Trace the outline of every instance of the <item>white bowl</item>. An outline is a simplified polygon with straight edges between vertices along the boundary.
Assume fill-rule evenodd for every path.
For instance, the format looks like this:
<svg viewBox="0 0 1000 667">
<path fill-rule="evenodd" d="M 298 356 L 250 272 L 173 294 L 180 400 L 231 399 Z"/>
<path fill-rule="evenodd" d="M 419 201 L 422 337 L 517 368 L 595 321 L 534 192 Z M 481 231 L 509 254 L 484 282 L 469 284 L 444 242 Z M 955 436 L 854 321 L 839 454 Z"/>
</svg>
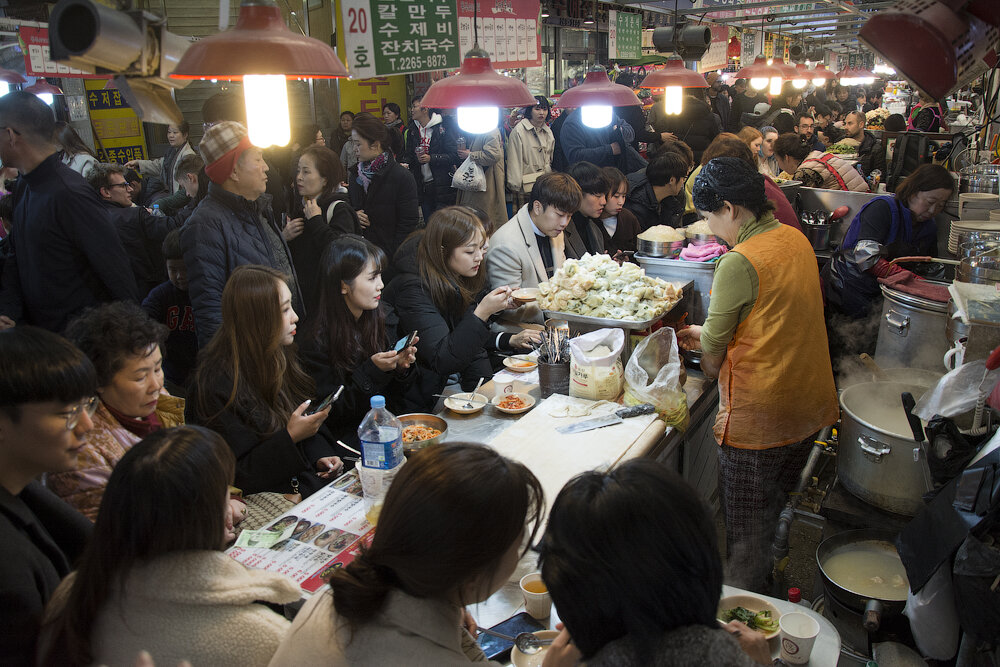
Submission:
<svg viewBox="0 0 1000 667">
<path fill-rule="evenodd" d="M 541 667 L 545 655 L 549 646 L 543 646 L 538 652 L 529 655 L 522 653 L 516 646 L 511 649 L 511 661 L 514 667 Z M 559 632 L 554 630 L 542 630 L 533 632 L 539 639 L 553 639 L 558 636 Z"/>
<path fill-rule="evenodd" d="M 533 371 L 537 368 L 537 361 L 526 355 L 516 355 L 509 357 L 504 357 L 503 364 L 509 371 L 521 373 Z"/>
<path fill-rule="evenodd" d="M 444 400 L 444 405 L 450 410 L 459 414 L 471 414 L 482 411 L 489 400 L 484 394 L 465 392 L 454 394 Z M 463 407 L 470 401 L 472 405 L 472 408 Z"/>
<path fill-rule="evenodd" d="M 524 393 L 509 393 L 500 395 L 494 396 L 492 403 L 496 409 L 504 413 L 517 415 L 528 411 L 534 406 L 535 400 L 531 395 Z M 499 405 L 501 401 L 510 397 L 517 397 L 524 401 L 525 406 L 521 408 L 511 409 L 502 407 Z"/>
<path fill-rule="evenodd" d="M 749 595 L 736 595 L 723 598 L 719 601 L 717 616 L 721 622 L 721 613 L 725 610 L 731 609 L 735 607 L 743 607 L 751 611 L 756 612 L 766 610 L 770 611 L 772 619 L 776 622 L 780 619 L 781 615 L 780 611 L 771 603 L 758 597 Z M 778 635 L 781 629 L 765 634 L 765 639 L 770 639 Z"/>
</svg>

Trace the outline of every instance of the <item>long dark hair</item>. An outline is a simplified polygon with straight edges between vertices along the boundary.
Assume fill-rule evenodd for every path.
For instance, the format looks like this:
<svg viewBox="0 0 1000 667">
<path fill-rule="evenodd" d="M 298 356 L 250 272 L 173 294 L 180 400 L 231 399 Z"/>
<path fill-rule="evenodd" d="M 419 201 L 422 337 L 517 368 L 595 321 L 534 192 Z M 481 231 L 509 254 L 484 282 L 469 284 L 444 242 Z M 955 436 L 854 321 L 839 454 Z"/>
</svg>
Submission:
<svg viewBox="0 0 1000 667">
<path fill-rule="evenodd" d="M 653 461 L 637 458 L 607 472 L 586 472 L 574 478 L 560 491 L 551 510 L 546 531 L 539 547 L 542 576 L 563 619 L 584 657 L 589 659 L 609 642 L 628 636 L 642 658 L 638 664 L 648 664 L 662 633 L 688 625 L 716 626 L 715 614 L 722 589 L 723 572 L 712 521 L 697 493 L 680 477 Z"/>
<path fill-rule="evenodd" d="M 395 156 L 402 150 L 402 139 L 400 133 L 391 130 L 384 124 L 383 120 L 367 112 L 362 112 L 355 115 L 351 130 L 357 131 L 360 136 L 370 143 L 378 141 L 383 152 L 388 151 Z"/>
<path fill-rule="evenodd" d="M 312 161 L 318 174 L 327 181 L 321 195 L 328 195 L 336 190 L 347 178 L 343 165 L 338 156 L 330 149 L 324 146 L 312 145 L 303 150 L 299 156 L 299 161 L 304 157 L 308 156 Z"/>
<path fill-rule="evenodd" d="M 336 613 L 354 631 L 377 615 L 391 590 L 396 589 L 414 597 L 452 600 L 496 571 L 500 560 L 522 532 L 528 536 L 525 548 L 533 543 L 544 506 L 544 495 L 540 483 L 527 467 L 504 457 L 486 446 L 466 443 L 448 443 L 419 450 L 407 462 L 389 488 L 372 545 L 344 568 L 336 571 L 330 581 Z M 478 601 L 462 599 L 463 604 Z"/>
<path fill-rule="evenodd" d="M 197 410 L 203 419 L 210 421 L 219 415 L 210 415 L 205 403 L 220 373 L 232 378 L 232 390 L 222 411 L 235 404 L 264 417 L 262 424 L 270 434 L 284 428 L 290 415 L 303 401 L 312 396 L 315 388 L 313 381 L 302 369 L 297 357 L 295 345 L 282 345 L 283 332 L 279 298 L 279 283 L 289 284 L 289 277 L 273 268 L 256 265 L 244 265 L 234 269 L 222 293 L 222 323 L 212 339 L 200 353 L 194 379 L 198 397 Z"/>
<path fill-rule="evenodd" d="M 323 350 L 333 365 L 353 370 L 363 359 L 383 350 L 385 343 L 385 321 L 382 307 L 364 312 L 356 321 L 347 304 L 341 289 L 344 282 L 350 286 L 372 261 L 377 272 L 381 273 L 387 263 L 384 251 L 366 239 L 352 234 L 340 236 L 331 243 L 320 260 L 320 290 L 319 307 L 308 334 L 319 350 Z"/>
<path fill-rule="evenodd" d="M 900 183 L 895 190 L 895 196 L 899 202 L 908 208 L 910 200 L 920 192 L 942 189 L 949 189 L 953 194 L 955 187 L 955 182 L 950 173 L 943 166 L 931 164 L 925 164 L 920 166 Z"/>
<path fill-rule="evenodd" d="M 81 153 L 88 154 L 96 158 L 96 156 L 93 151 L 82 139 L 72 126 L 67 123 L 59 120 L 56 124 L 55 139 L 62 147 L 64 154 L 71 157 Z"/>
<path fill-rule="evenodd" d="M 225 529 L 224 506 L 235 469 L 234 455 L 221 435 L 193 425 L 155 431 L 129 450 L 116 465 L 106 487 L 92 537 L 80 561 L 65 607 L 44 621 L 53 630 L 49 652 L 41 662 L 46 665 L 87 665 L 93 662 L 92 632 L 100 612 L 117 590 L 128 594 L 124 585 L 133 568 L 168 553 L 193 550 L 217 550 L 222 549 Z"/>
<path fill-rule="evenodd" d="M 462 313 L 474 300 L 485 284 L 485 270 L 481 267 L 479 273 L 472 278 L 456 275 L 448 266 L 448 260 L 455 249 L 467 243 L 479 233 L 485 242 L 488 238 L 481 221 L 469 208 L 462 206 L 451 206 L 440 209 L 432 214 L 423 233 L 418 248 L 418 266 L 422 283 L 440 312 L 454 314 Z"/>
</svg>

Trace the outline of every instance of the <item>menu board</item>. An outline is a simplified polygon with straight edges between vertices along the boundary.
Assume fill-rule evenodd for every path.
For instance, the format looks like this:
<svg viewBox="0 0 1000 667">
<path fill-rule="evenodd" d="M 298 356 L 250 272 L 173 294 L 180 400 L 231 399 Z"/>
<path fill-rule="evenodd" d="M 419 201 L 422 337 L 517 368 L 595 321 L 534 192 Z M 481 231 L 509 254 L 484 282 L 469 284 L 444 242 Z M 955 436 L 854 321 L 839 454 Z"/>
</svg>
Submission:
<svg viewBox="0 0 1000 667">
<path fill-rule="evenodd" d="M 641 14 L 609 10 L 609 58 L 634 59 L 641 57 L 642 31 Z"/>
<path fill-rule="evenodd" d="M 541 66 L 542 60 L 539 26 L 539 3 L 534 0 L 458 0 L 459 34 L 462 55 L 471 49 L 477 36 L 480 47 L 488 53 L 494 66 L 501 69 L 508 69 Z"/>
<path fill-rule="evenodd" d="M 355 470 L 338 478 L 265 526 L 262 531 L 244 531 L 254 536 L 241 535 L 236 545 L 225 551 L 229 556 L 248 567 L 284 574 L 299 584 L 305 598 L 322 587 L 333 572 L 351 562 L 360 552 L 362 546 L 370 544 L 374 534 L 374 528 L 365 517 L 366 504 L 362 497 L 361 485 Z M 262 539 L 265 532 L 275 536 L 278 541 Z M 261 543 L 266 546 L 250 546 Z"/>
</svg>

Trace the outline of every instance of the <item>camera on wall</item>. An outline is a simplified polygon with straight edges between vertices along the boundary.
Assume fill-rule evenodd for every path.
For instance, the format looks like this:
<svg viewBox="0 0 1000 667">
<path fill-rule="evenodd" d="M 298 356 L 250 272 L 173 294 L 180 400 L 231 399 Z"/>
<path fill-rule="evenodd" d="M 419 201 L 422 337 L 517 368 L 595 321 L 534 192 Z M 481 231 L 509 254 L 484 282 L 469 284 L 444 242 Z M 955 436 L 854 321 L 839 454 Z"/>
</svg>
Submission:
<svg viewBox="0 0 1000 667">
<path fill-rule="evenodd" d="M 49 27 L 50 53 L 52 59 L 94 74 L 115 74 L 114 84 L 143 121 L 176 125 L 183 121 L 183 115 L 172 98 L 171 90 L 185 87 L 190 81 L 168 78 L 190 44 L 188 40 L 166 30 L 166 19 L 144 11 L 137 10 L 125 12 L 112 9 L 89 0 L 61 0 L 52 10 Z"/>
<path fill-rule="evenodd" d="M 653 30 L 652 39 L 654 47 L 661 53 L 675 53 L 686 61 L 696 61 L 701 59 L 711 46 L 711 29 L 703 25 L 689 25 L 679 22 L 673 26 L 657 28 Z"/>
</svg>

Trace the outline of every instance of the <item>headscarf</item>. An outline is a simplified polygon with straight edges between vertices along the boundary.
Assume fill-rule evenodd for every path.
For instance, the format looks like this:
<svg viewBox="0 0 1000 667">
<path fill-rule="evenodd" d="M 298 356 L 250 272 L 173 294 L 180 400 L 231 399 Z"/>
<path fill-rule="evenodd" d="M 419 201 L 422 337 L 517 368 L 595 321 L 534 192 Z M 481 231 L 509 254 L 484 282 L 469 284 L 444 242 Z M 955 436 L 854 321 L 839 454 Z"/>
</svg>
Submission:
<svg viewBox="0 0 1000 667">
<path fill-rule="evenodd" d="M 695 180 L 692 193 L 694 206 L 700 211 L 713 212 L 719 210 L 726 201 L 755 211 L 763 207 L 766 201 L 763 176 L 744 160 L 733 157 L 719 157 L 711 160 L 703 166 Z"/>
</svg>

